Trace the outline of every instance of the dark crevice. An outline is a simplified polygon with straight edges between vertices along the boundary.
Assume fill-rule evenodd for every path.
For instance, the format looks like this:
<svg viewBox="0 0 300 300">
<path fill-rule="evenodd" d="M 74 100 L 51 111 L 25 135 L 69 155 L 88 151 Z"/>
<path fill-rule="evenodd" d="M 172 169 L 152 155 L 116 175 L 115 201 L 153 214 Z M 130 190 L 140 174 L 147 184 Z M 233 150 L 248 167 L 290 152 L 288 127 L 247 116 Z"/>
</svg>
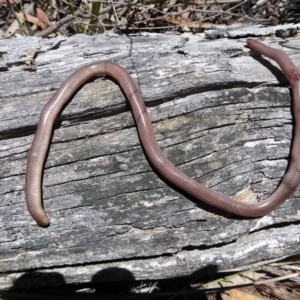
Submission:
<svg viewBox="0 0 300 300">
<path fill-rule="evenodd" d="M 186 246 L 181 249 L 183 251 L 192 251 L 197 250 L 201 251 L 213 249 L 221 248 L 228 245 L 233 244 L 237 242 L 237 240 L 233 240 L 229 242 L 215 243 L 217 244 L 207 245 L 194 246 L 192 245 Z M 178 252 L 180 252 L 179 250 Z"/>
<path fill-rule="evenodd" d="M 150 102 L 145 102 L 147 107 L 154 107 L 164 103 L 178 99 L 179 97 L 182 98 L 196 94 L 212 91 L 216 91 L 232 89 L 236 88 L 241 86 L 249 88 L 254 88 L 258 87 L 263 83 L 252 83 L 246 82 L 240 81 L 242 82 L 234 82 L 225 84 L 221 84 L 217 85 L 198 88 L 190 88 L 185 91 L 180 91 L 180 93 L 176 93 L 168 97 L 164 97 L 160 99 L 154 100 Z M 89 121 L 106 117 L 111 117 L 130 110 L 130 107 L 126 100 L 126 103 L 122 104 L 117 104 L 114 109 L 111 105 L 109 109 L 102 109 L 98 112 L 94 112 L 96 108 L 86 110 L 74 115 L 62 116 L 60 115 L 56 121 L 54 127 L 58 129 L 63 121 L 80 122 Z M 18 127 L 13 129 L 0 131 L 0 140 L 16 138 L 31 135 L 35 132 L 36 128 L 35 124 L 30 126 Z M 264 86 L 272 86 L 276 87 L 287 86 L 285 85 L 279 85 L 272 84 Z M 224 105 L 228 105 L 228 103 L 224 103 Z M 68 103 L 72 100 L 72 96 L 70 100 Z M 214 105 L 210 106 L 214 108 Z M 74 94 L 78 93 L 76 91 Z"/>
<path fill-rule="evenodd" d="M 80 267 L 96 265 L 103 265 L 113 263 L 121 263 L 133 261 L 142 261 L 156 259 L 166 257 L 171 257 L 183 251 L 206 250 L 212 249 L 221 248 L 230 244 L 234 244 L 238 240 L 233 240 L 226 243 L 221 243 L 213 244 L 209 246 L 205 245 L 197 246 L 188 245 L 190 246 L 185 246 L 178 250 L 171 253 L 163 253 L 155 255 L 145 256 L 138 256 L 126 258 L 122 258 L 106 260 L 97 261 L 82 263 L 74 263 L 59 265 L 52 265 L 48 267 L 40 267 L 34 268 L 24 269 L 9 271 L 4 271 L 0 274 L 11 274 L 18 273 L 39 271 L 46 270 L 61 269 L 72 266 L 73 267 Z"/>
<path fill-rule="evenodd" d="M 288 227 L 294 225 L 300 225 L 300 220 L 298 221 L 293 221 L 285 222 L 285 221 L 278 223 L 273 224 L 264 226 L 250 232 L 249 231 L 249 235 L 251 235 L 258 232 L 267 230 L 271 229 L 286 228 L 288 231 Z"/>
</svg>

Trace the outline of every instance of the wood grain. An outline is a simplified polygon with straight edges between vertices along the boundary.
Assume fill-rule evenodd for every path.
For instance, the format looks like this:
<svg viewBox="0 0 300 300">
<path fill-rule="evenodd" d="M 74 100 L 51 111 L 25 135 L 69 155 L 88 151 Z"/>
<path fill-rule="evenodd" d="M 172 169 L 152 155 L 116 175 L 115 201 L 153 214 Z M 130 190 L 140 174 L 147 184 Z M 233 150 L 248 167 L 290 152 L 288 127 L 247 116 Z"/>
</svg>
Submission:
<svg viewBox="0 0 300 300">
<path fill-rule="evenodd" d="M 49 40 L 30 38 L 0 41 L 0 138 L 0 204 L 1 243 L 0 270 L 10 273 L 0 279 L 0 288 L 12 286 L 12 281 L 32 269 L 46 273 L 57 272 L 63 277 L 66 283 L 87 282 L 97 273 L 114 268 L 125 270 L 135 279 L 156 279 L 189 275 L 208 265 L 214 265 L 220 270 L 229 269 L 268 261 L 299 253 L 299 191 L 279 209 L 264 218 L 246 219 L 230 216 L 198 202 L 170 186 L 151 168 L 142 151 L 133 120 L 122 93 L 114 82 L 101 78 L 91 81 L 79 90 L 58 120 L 44 174 L 44 206 L 51 219 L 51 228 L 37 227 L 26 210 L 23 190 L 26 159 L 41 108 L 70 73 L 83 65 L 94 61 L 111 60 L 125 67 L 135 79 L 147 104 L 159 143 L 167 157 L 183 171 L 209 187 L 230 196 L 246 190 L 249 196 L 266 197 L 273 191 L 286 169 L 292 133 L 291 101 L 287 82 L 274 62 L 243 54 L 245 42 L 241 40 L 206 40 L 201 35 L 191 36 L 147 34 L 127 37 L 114 35 L 92 36 L 79 35 L 68 39 L 60 38 Z M 292 58 L 296 65 L 300 66 L 300 56 L 295 48 L 300 45 L 300 41 L 294 40 L 284 49 Z"/>
</svg>

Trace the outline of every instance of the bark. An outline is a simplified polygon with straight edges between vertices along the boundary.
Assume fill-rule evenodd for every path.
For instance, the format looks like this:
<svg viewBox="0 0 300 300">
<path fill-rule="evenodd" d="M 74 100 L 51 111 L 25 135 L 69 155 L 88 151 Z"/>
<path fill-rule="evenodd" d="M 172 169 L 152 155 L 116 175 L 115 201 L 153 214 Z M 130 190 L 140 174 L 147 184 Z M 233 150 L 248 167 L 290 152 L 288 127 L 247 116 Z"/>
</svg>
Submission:
<svg viewBox="0 0 300 300">
<path fill-rule="evenodd" d="M 299 190 L 278 209 L 265 217 L 249 219 L 234 216 L 204 204 L 170 185 L 152 168 L 143 152 L 129 107 L 117 84 L 105 77 L 95 78 L 78 90 L 57 121 L 45 169 L 43 183 L 43 203 L 51 222 L 48 228 L 38 227 L 27 212 L 24 195 L 24 176 L 27 156 L 42 107 L 70 74 L 87 63 L 105 60 L 114 61 L 127 69 L 138 85 L 148 108 L 159 143 L 167 157 L 179 168 L 203 184 L 219 192 L 242 199 L 265 198 L 275 189 L 287 167 L 293 129 L 290 92 L 287 81 L 275 63 L 257 55 L 248 55 L 244 38 L 208 40 L 203 35 L 144 34 L 125 36 L 112 35 L 60 37 L 48 40 L 34 37 L 0 41 L 0 139 L 0 199 L 1 203 L 0 266 L 3 275 L 0 280 L 0 289 L 27 284 L 28 272 L 34 270 L 45 286 L 56 284 L 125 279 L 136 280 L 169 278 L 190 275 L 209 266 L 221 271 L 264 263 L 299 253 L 300 213 Z M 282 49 L 289 54 L 296 65 L 300 65 L 299 40 L 292 40 L 282 45 L 267 38 L 265 43 Z"/>
</svg>

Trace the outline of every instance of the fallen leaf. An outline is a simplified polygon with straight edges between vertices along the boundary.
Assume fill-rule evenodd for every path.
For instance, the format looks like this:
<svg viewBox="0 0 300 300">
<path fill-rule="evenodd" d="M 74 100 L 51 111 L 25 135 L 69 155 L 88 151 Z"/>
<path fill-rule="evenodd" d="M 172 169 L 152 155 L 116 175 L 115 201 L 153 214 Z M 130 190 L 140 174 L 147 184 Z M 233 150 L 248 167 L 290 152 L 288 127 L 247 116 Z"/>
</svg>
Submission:
<svg viewBox="0 0 300 300">
<path fill-rule="evenodd" d="M 41 21 L 37 18 L 29 14 L 25 13 L 25 14 L 21 12 L 22 13 L 16 13 L 16 15 L 17 15 L 19 19 L 24 20 L 25 20 L 38 26 L 43 29 L 46 29 L 46 25 Z"/>
<path fill-rule="evenodd" d="M 36 10 L 37 18 L 45 24 L 49 25 L 51 24 L 46 14 L 41 8 L 37 7 Z"/>
<path fill-rule="evenodd" d="M 171 17 L 166 17 L 165 20 L 166 21 L 169 23 L 174 24 L 181 24 L 181 21 L 178 19 Z"/>
<path fill-rule="evenodd" d="M 181 16 L 181 24 L 186 24 L 187 22 L 191 11 L 189 10 L 191 10 L 196 6 L 194 5 L 188 5 L 186 10 L 187 10 L 189 11 L 185 11 Z"/>
<path fill-rule="evenodd" d="M 233 290 L 229 290 L 221 294 L 223 300 L 266 300 L 266 298 L 264 298 L 248 293 L 241 291 L 237 289 L 231 289 Z"/>
</svg>

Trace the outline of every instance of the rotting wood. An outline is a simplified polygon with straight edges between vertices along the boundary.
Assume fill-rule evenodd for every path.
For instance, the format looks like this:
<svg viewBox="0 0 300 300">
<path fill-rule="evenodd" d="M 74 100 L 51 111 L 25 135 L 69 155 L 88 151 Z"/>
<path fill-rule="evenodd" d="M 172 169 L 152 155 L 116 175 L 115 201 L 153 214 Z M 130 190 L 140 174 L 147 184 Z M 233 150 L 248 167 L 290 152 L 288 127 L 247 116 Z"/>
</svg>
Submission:
<svg viewBox="0 0 300 300">
<path fill-rule="evenodd" d="M 44 204 L 51 221 L 50 228 L 37 227 L 26 210 L 23 189 L 26 158 L 41 109 L 54 92 L 73 71 L 90 62 L 110 59 L 125 67 L 135 79 L 149 108 L 159 143 L 170 160 L 185 172 L 213 189 L 232 196 L 246 190 L 243 195 L 266 197 L 274 190 L 286 168 L 292 132 L 291 102 L 287 82 L 275 64 L 259 58 L 245 55 L 244 40 L 205 40 L 202 35 L 192 36 L 146 34 L 135 36 L 104 35 L 100 36 L 78 36 L 48 40 L 29 38 L 0 41 L 1 101 L 0 117 L 1 155 L 0 160 L 1 240 L 0 271 L 11 273 L 0 278 L 0 288 L 7 288 L 27 270 L 36 269 L 42 273 L 57 273 L 61 283 L 88 282 L 98 273 L 98 281 L 105 270 L 124 270 L 126 279 L 155 279 L 189 275 L 210 264 L 221 270 L 257 263 L 299 253 L 299 191 L 279 209 L 266 217 L 254 219 L 237 218 L 204 205 L 170 186 L 149 165 L 140 145 L 132 117 L 121 91 L 114 82 L 101 77 L 86 84 L 79 90 L 58 120 L 46 165 L 43 187 Z M 299 40 L 291 40 L 283 47 L 296 64 L 300 66 Z"/>
</svg>

